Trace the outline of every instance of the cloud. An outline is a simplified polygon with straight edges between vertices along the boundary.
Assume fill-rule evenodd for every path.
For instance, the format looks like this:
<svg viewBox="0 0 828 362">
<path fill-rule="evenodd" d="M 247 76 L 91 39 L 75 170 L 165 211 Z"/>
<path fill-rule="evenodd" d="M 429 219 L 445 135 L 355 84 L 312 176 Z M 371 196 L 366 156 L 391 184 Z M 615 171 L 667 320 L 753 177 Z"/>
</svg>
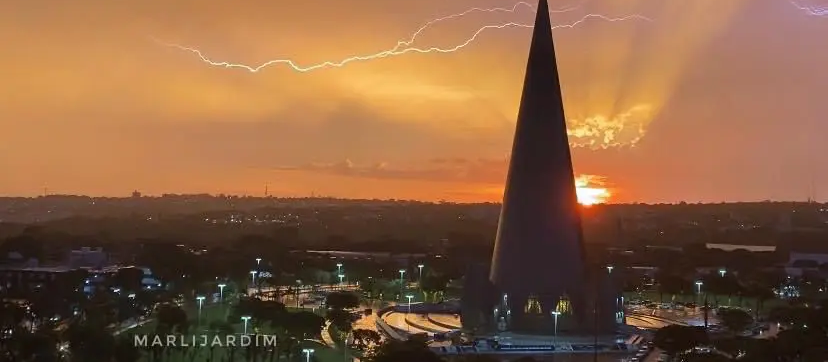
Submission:
<svg viewBox="0 0 828 362">
<path fill-rule="evenodd" d="M 498 159 L 436 158 L 414 165 L 392 165 L 386 162 L 359 165 L 348 159 L 339 162 L 327 163 L 310 163 L 305 165 L 277 167 L 281 171 L 290 171 L 311 172 L 358 178 L 408 180 L 454 183 L 458 182 L 463 183 L 494 186 L 498 188 L 505 183 L 508 166 L 508 159 Z M 609 185 L 605 176 L 580 174 L 578 178 L 578 186 L 586 186 L 605 187 Z"/>
<path fill-rule="evenodd" d="M 570 144 L 574 147 L 607 148 L 621 146 L 634 146 L 645 136 L 647 127 L 652 119 L 652 106 L 645 104 L 639 104 L 622 113 L 609 117 L 601 114 L 597 114 L 583 119 L 568 119 L 568 132 Z"/>
<path fill-rule="evenodd" d="M 284 171 L 299 171 L 325 173 L 342 176 L 378 179 L 389 179 L 414 180 L 436 182 L 464 182 L 487 183 L 501 183 L 505 181 L 506 160 L 453 158 L 449 159 L 436 158 L 419 164 L 420 165 L 397 166 L 384 162 L 368 164 L 356 164 L 349 159 L 338 162 L 328 163 L 313 163 L 297 166 L 283 166 L 276 169 Z"/>
</svg>

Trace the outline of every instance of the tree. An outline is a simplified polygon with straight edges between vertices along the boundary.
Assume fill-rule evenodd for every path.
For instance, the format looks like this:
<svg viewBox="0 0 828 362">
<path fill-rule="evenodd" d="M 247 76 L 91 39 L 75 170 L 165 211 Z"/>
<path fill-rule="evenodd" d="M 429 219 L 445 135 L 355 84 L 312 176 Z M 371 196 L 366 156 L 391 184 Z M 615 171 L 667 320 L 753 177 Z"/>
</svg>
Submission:
<svg viewBox="0 0 828 362">
<path fill-rule="evenodd" d="M 717 353 L 697 353 L 693 352 L 686 355 L 683 361 L 686 362 L 730 362 L 731 359 Z"/>
<path fill-rule="evenodd" d="M 822 329 L 810 327 L 812 328 L 797 328 L 781 331 L 776 338 L 776 349 L 781 356 L 791 359 L 802 356 L 810 350 L 815 349 L 823 348 L 828 345 L 828 337 Z"/>
<path fill-rule="evenodd" d="M 122 268 L 117 271 L 112 281 L 113 287 L 120 288 L 123 295 L 131 293 L 136 293 L 142 289 L 142 281 L 144 277 L 144 273 L 142 269 L 132 267 L 128 268 Z"/>
<path fill-rule="evenodd" d="M 59 360 L 58 346 L 59 338 L 52 328 L 42 328 L 37 331 L 32 333 L 25 329 L 18 328 L 13 331 L 10 336 L 5 337 L 0 344 L 0 360 L 7 361 L 34 361 L 38 362 L 57 361 Z"/>
<path fill-rule="evenodd" d="M 359 307 L 359 297 L 357 294 L 349 292 L 334 292 L 328 294 L 326 298 L 326 304 L 327 308 L 332 309 L 351 309 Z"/>
<path fill-rule="evenodd" d="M 15 327 L 20 326 L 24 319 L 25 319 L 26 313 L 25 309 L 19 304 L 7 301 L 0 301 L 0 330 L 10 330 Z"/>
<path fill-rule="evenodd" d="M 389 339 L 378 348 L 368 357 L 368 361 L 373 362 L 443 362 L 435 353 L 431 351 L 424 340 L 414 337 L 406 341 L 398 341 L 393 339 Z"/>
<path fill-rule="evenodd" d="M 432 273 L 428 273 L 423 279 L 420 284 L 421 289 L 424 295 L 424 300 L 429 300 L 428 296 L 431 295 L 434 302 L 436 302 L 441 299 L 442 299 L 442 295 L 446 290 L 449 281 L 447 277 L 440 275 L 436 275 Z"/>
<path fill-rule="evenodd" d="M 114 362 L 136 362 L 140 360 L 141 356 L 141 352 L 135 344 L 134 337 L 130 335 L 122 334 L 115 340 L 114 358 Z"/>
<path fill-rule="evenodd" d="M 375 331 L 366 329 L 355 329 L 352 334 L 355 346 L 361 350 L 364 350 L 368 347 L 379 344 L 381 340 L 381 337 L 379 333 Z"/>
<path fill-rule="evenodd" d="M 189 323 L 187 315 L 185 311 L 176 305 L 165 303 L 158 306 L 156 310 L 157 331 L 161 333 L 172 333 L 176 331 L 179 333 L 183 333 L 189 327 Z"/>
<path fill-rule="evenodd" d="M 672 300 L 678 294 L 684 294 L 688 290 L 692 290 L 692 286 L 690 282 L 681 277 L 670 274 L 664 274 L 659 277 L 658 284 L 658 289 L 660 301 L 662 303 L 664 294 L 670 295 Z"/>
<path fill-rule="evenodd" d="M 285 320 L 284 327 L 294 338 L 304 339 L 309 337 L 318 335 L 324 327 L 325 323 L 325 319 L 315 313 L 304 311 L 299 312 L 291 313 L 287 313 Z"/>
<path fill-rule="evenodd" d="M 742 332 L 753 323 L 753 317 L 748 313 L 740 309 L 724 309 L 718 312 L 718 316 L 721 321 L 721 324 L 729 331 L 734 334 L 737 334 Z"/>
<path fill-rule="evenodd" d="M 709 339 L 706 332 L 703 328 L 698 327 L 675 325 L 670 325 L 660 329 L 655 333 L 654 344 L 659 348 L 672 357 L 674 357 L 679 353 L 686 351 L 703 344 L 708 343 Z"/>
<path fill-rule="evenodd" d="M 714 340 L 714 345 L 717 350 L 732 356 L 738 356 L 741 354 L 740 360 L 755 362 L 775 362 L 778 360 L 773 339 L 759 338 L 735 337 L 731 338 L 725 338 Z"/>
<path fill-rule="evenodd" d="M 73 323 L 68 327 L 66 332 L 71 358 L 71 362 L 110 362 L 115 355 L 116 345 L 115 339 L 110 332 L 106 330 L 104 326 L 96 324 L 90 324 L 85 323 Z"/>
<path fill-rule="evenodd" d="M 372 299 L 376 297 L 380 294 L 379 284 L 374 278 L 370 278 L 362 281 L 359 286 L 362 292 L 367 295 L 368 299 Z"/>
<path fill-rule="evenodd" d="M 352 325 L 355 320 L 354 316 L 350 312 L 340 309 L 329 309 L 326 314 L 326 319 L 335 327 L 339 330 L 346 333 L 350 332 L 352 329 Z"/>
</svg>

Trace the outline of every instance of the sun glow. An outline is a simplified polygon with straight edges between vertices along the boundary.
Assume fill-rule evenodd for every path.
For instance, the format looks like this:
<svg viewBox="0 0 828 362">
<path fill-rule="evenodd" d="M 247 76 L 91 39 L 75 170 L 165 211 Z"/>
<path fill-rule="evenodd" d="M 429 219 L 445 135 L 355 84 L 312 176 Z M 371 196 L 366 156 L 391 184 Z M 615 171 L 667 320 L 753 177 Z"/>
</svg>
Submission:
<svg viewBox="0 0 828 362">
<path fill-rule="evenodd" d="M 604 203 L 611 197 L 611 194 L 605 185 L 602 177 L 591 175 L 580 175 L 575 180 L 577 198 L 579 203 L 585 206 Z"/>
</svg>

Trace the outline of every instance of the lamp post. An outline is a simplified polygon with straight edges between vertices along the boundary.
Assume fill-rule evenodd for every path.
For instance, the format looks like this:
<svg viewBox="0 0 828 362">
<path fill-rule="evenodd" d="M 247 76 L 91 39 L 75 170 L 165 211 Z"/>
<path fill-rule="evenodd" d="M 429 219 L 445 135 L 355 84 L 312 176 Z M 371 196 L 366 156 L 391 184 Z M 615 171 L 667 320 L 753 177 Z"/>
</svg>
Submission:
<svg viewBox="0 0 828 362">
<path fill-rule="evenodd" d="M 201 316 L 202 312 L 203 302 L 205 299 L 205 297 L 203 296 L 197 296 L 196 298 L 198 302 L 198 318 L 197 322 L 200 326 Z"/>
<path fill-rule="evenodd" d="M 561 313 L 557 311 L 553 311 L 552 314 L 554 318 L 554 332 L 555 342 L 557 339 L 558 322 L 558 318 Z"/>
<path fill-rule="evenodd" d="M 608 265 L 607 267 L 606 265 L 606 269 L 607 269 L 609 274 L 611 274 L 611 273 L 614 268 L 612 265 Z"/>
<path fill-rule="evenodd" d="M 419 264 L 418 266 L 417 264 L 418 272 L 418 283 L 422 284 L 422 274 L 424 266 L 424 264 Z"/>
<path fill-rule="evenodd" d="M 336 264 L 337 270 L 337 274 L 342 274 L 342 268 L 343 264 L 342 263 L 338 263 Z"/>
<path fill-rule="evenodd" d="M 345 275 L 344 274 L 340 274 L 338 275 L 339 281 L 339 286 L 342 291 L 344 288 L 343 282 L 344 282 Z"/>
<path fill-rule="evenodd" d="M 405 269 L 401 269 L 399 270 L 400 278 L 400 295 L 402 295 L 405 286 L 404 279 L 404 275 L 406 271 Z"/>
<path fill-rule="evenodd" d="M 263 258 L 255 258 L 255 259 L 257 263 L 257 270 L 260 266 L 260 263 L 262 259 Z"/>
<path fill-rule="evenodd" d="M 410 315 L 411 311 L 411 306 L 412 300 L 414 296 L 412 295 L 406 295 L 406 297 L 408 300 L 408 312 Z"/>
<path fill-rule="evenodd" d="M 220 303 L 223 303 L 223 290 L 226 286 L 227 285 L 223 283 L 219 283 L 218 286 L 220 293 Z"/>
<path fill-rule="evenodd" d="M 296 306 L 297 310 L 300 306 L 299 297 L 299 288 L 301 287 L 302 281 L 297 279 L 296 282 L 297 285 L 296 290 L 295 296 L 296 300 Z"/>
<path fill-rule="evenodd" d="M 697 287 L 697 293 L 699 296 L 698 295 L 697 299 L 697 301 L 699 297 L 700 299 L 701 291 L 701 290 L 703 283 L 702 281 L 696 281 L 695 284 Z"/>
<path fill-rule="evenodd" d="M 249 320 L 252 318 L 249 316 L 242 316 L 241 318 L 243 321 L 244 325 L 243 330 L 243 334 L 246 335 L 247 335 L 247 331 Z"/>
<path fill-rule="evenodd" d="M 718 271 L 721 277 L 724 277 L 726 273 L 727 272 L 725 268 L 720 268 Z"/>
<path fill-rule="evenodd" d="M 304 349 L 301 351 L 305 354 L 306 358 L 306 362 L 310 362 L 310 356 L 314 353 L 314 349 Z"/>
<path fill-rule="evenodd" d="M 251 289 L 256 287 L 256 279 L 257 271 L 250 271 L 251 277 L 251 285 L 252 283 Z"/>
</svg>

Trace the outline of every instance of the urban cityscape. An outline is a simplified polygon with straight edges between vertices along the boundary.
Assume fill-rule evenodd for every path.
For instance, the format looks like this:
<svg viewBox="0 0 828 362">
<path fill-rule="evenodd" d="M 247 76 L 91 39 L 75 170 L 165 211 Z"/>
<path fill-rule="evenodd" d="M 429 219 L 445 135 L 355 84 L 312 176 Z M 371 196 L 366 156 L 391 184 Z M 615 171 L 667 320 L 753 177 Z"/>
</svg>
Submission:
<svg viewBox="0 0 828 362">
<path fill-rule="evenodd" d="M 670 149 L 677 160 L 705 159 L 706 165 L 655 163 L 656 172 L 641 165 L 604 163 L 589 159 L 641 157 L 661 125 L 641 118 L 640 112 L 676 112 L 667 105 L 636 106 L 611 118 L 570 118 L 580 112 L 571 99 L 584 88 L 605 89 L 609 83 L 572 87 L 566 82 L 575 50 L 558 30 L 585 31 L 586 22 L 655 24 L 666 19 L 642 13 L 643 5 L 624 15 L 587 12 L 572 22 L 555 20 L 584 6 L 537 0 L 506 7 L 476 7 L 424 23 L 411 37 L 389 50 L 314 64 L 278 58 L 255 66 L 218 60 L 199 49 L 150 37 L 154 49 L 192 57 L 211 71 L 241 71 L 248 77 L 275 66 L 301 74 L 389 58 L 454 53 L 477 41 L 487 31 L 517 28 L 531 33 L 526 51 L 521 51 L 521 85 L 509 126 L 509 149 L 506 161 L 452 155 L 428 161 L 434 168 L 408 169 L 343 162 L 268 166 L 285 179 L 266 179 L 260 192 L 235 192 L 218 180 L 242 168 L 225 168 L 224 162 L 250 163 L 230 148 L 224 158 L 210 151 L 203 155 L 183 138 L 200 137 L 201 131 L 182 132 L 177 153 L 155 159 L 158 166 L 110 164 L 77 180 L 74 169 L 98 168 L 104 150 L 81 143 L 61 150 L 59 135 L 37 141 L 54 152 L 50 162 L 27 161 L 26 152 L 2 152 L 0 183 L 0 361 L 19 362 L 336 362 L 534 362 L 551 361 L 652 362 L 828 362 L 828 203 L 820 202 L 821 166 L 815 134 L 825 102 L 790 113 L 813 121 L 788 135 L 806 156 L 774 143 L 767 132 L 757 165 L 731 161 L 742 151 L 734 137 L 731 155 L 702 150 L 717 137 L 676 144 L 689 150 Z M 456 47 L 420 45 L 418 38 L 431 27 L 471 15 L 514 14 L 531 13 L 532 21 L 485 24 Z M 827 26 L 828 4 L 765 1 L 806 19 L 813 30 Z M 176 165 L 191 154 L 211 166 L 215 177 L 176 183 Z M 110 16 L 147 20 L 160 30 L 164 16 L 141 18 L 149 5 L 107 5 L 91 0 Z M 205 96 L 212 90 L 184 85 L 178 95 L 200 98 L 203 110 L 219 112 L 222 96 Z M 338 128 L 343 146 L 359 155 L 376 134 L 355 135 Z M 444 90 L 410 85 L 406 98 L 433 96 L 446 103 L 455 96 Z M 412 140 L 389 132 L 372 153 L 393 152 Z M 732 1 L 708 16 L 707 30 L 726 13 L 751 12 Z M 289 136 L 310 154 L 331 145 L 314 145 L 301 131 Z M 153 175 L 131 179 L 138 185 L 113 193 L 135 170 Z M 22 15 L 19 26 L 38 18 L 28 5 L 18 5 Z M 721 193 L 744 178 L 756 181 L 731 194 Z M 126 127 L 113 144 L 138 142 Z M 24 180 L 56 174 L 33 189 Z M 749 85 L 788 94 L 778 83 Z M 793 105 L 782 96 L 765 106 L 785 108 Z M 728 88 L 737 80 L 724 78 L 708 87 Z M 667 73 L 662 70 L 649 84 L 653 93 Z M 233 23 L 239 15 L 229 10 L 216 15 Z M 741 65 L 773 78 L 759 63 Z M 255 32 L 242 21 L 236 30 L 247 37 Z M 67 106 L 53 99 L 43 114 Z M 691 181 L 662 187 L 655 184 L 678 178 Z M 793 70 L 787 85 L 803 86 Z M 694 170 L 721 178 L 694 179 Z M 237 78 L 238 86 L 252 87 L 252 80 Z M 297 173 L 316 173 L 318 177 L 290 178 Z M 230 139 L 243 133 L 229 131 L 219 135 Z M 812 57 L 828 61 L 828 53 L 821 51 Z M 703 0 L 687 9 L 707 9 Z M 814 73 L 823 89 L 828 78 Z M 312 23 L 325 19 L 322 15 L 302 20 Z M 324 106 L 322 97 L 307 112 Z M 604 12 L 614 1 L 601 0 Z M 457 72 L 472 70 L 456 62 Z M 467 137 L 485 144 L 478 133 Z M 66 117 L 81 108 L 65 108 Z M 73 21 L 72 30 L 88 29 Z M 191 192 L 175 191 L 196 184 Z M 258 148 L 239 140 L 240 147 Z"/>
</svg>

